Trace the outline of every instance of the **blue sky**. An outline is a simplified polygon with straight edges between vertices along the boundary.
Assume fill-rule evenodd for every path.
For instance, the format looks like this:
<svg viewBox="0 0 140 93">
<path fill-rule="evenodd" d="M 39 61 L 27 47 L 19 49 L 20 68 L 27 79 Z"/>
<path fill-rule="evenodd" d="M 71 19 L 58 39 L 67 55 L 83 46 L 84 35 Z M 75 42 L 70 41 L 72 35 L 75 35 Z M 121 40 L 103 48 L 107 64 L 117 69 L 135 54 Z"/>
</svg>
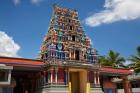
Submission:
<svg viewBox="0 0 140 93">
<path fill-rule="evenodd" d="M 10 54 L 11 52 L 15 53 L 10 55 L 11 56 L 19 56 L 27 58 L 36 58 L 38 54 L 43 38 L 47 31 L 52 14 L 52 5 L 55 3 L 64 7 L 75 9 L 79 12 L 79 19 L 81 20 L 81 24 L 84 28 L 85 32 L 91 39 L 93 43 L 93 47 L 94 47 L 98 50 L 99 54 L 104 55 L 110 50 L 113 50 L 120 53 L 120 54 L 126 58 L 127 58 L 131 55 L 136 54 L 136 47 L 140 45 L 140 12 L 137 12 L 140 8 L 138 5 L 140 2 L 139 0 L 133 0 L 130 2 L 131 0 L 124 0 L 122 3 L 122 0 L 88 0 L 0 0 L 0 51 L 0 55 L 5 54 L 3 53 L 8 52 L 4 55 Z M 3 39 L 2 36 L 7 38 Z M 5 49 L 5 51 L 1 50 Z"/>
</svg>

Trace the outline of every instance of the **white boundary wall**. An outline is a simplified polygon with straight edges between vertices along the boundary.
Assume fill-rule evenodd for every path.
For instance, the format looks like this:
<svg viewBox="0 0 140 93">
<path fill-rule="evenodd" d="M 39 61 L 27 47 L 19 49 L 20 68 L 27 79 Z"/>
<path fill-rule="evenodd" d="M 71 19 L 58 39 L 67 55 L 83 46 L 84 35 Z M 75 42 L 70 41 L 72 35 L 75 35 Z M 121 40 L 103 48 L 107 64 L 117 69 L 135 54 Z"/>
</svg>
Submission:
<svg viewBox="0 0 140 93">
<path fill-rule="evenodd" d="M 132 93 L 140 93 L 140 88 L 132 88 Z M 118 93 L 124 93 L 124 89 L 118 89 Z"/>
</svg>

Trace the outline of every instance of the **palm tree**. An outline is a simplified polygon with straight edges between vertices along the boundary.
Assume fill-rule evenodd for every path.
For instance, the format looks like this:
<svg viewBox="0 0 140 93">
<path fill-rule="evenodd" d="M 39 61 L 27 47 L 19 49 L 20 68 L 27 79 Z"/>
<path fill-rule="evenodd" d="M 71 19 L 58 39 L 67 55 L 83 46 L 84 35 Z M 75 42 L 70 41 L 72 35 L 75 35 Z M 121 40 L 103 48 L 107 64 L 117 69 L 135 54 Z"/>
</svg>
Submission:
<svg viewBox="0 0 140 93">
<path fill-rule="evenodd" d="M 132 57 L 130 59 L 132 62 L 129 66 L 134 69 L 135 72 L 138 73 L 140 72 L 140 46 L 138 46 L 137 49 L 137 55 L 130 56 Z"/>
<path fill-rule="evenodd" d="M 110 64 L 106 58 L 106 56 L 100 56 L 99 59 L 99 64 L 102 66 L 112 66 L 112 64 Z"/>
<path fill-rule="evenodd" d="M 124 67 L 123 62 L 124 64 L 125 60 L 124 58 L 120 56 L 120 54 L 111 50 L 110 50 L 107 56 L 103 56 L 99 57 L 99 64 L 103 66 L 117 67 Z"/>
</svg>

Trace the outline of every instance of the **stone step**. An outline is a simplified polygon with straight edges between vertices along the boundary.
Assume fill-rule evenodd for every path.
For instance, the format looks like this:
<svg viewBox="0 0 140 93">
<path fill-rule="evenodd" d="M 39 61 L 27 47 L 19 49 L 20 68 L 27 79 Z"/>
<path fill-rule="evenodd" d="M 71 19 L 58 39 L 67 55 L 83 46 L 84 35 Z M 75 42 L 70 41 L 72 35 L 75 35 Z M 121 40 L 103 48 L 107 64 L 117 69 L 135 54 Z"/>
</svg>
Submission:
<svg viewBox="0 0 140 93">
<path fill-rule="evenodd" d="M 43 89 L 37 92 L 38 93 L 68 93 L 68 88 L 43 88 Z"/>
<path fill-rule="evenodd" d="M 91 88 L 91 93 L 104 93 L 102 90 L 102 88 Z"/>
</svg>

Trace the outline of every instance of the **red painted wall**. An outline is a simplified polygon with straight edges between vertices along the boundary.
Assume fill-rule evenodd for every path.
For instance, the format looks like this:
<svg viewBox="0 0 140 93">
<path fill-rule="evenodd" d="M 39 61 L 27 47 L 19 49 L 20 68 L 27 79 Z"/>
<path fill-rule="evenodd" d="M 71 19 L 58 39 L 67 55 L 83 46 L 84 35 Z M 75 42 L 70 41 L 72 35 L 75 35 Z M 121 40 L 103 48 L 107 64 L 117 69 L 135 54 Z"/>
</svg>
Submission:
<svg viewBox="0 0 140 93">
<path fill-rule="evenodd" d="M 115 83 L 110 80 L 112 79 L 104 79 L 103 82 L 103 88 L 116 88 L 116 84 Z"/>
<path fill-rule="evenodd" d="M 59 68 L 58 71 L 58 82 L 64 82 L 64 69 L 63 68 Z"/>
</svg>

